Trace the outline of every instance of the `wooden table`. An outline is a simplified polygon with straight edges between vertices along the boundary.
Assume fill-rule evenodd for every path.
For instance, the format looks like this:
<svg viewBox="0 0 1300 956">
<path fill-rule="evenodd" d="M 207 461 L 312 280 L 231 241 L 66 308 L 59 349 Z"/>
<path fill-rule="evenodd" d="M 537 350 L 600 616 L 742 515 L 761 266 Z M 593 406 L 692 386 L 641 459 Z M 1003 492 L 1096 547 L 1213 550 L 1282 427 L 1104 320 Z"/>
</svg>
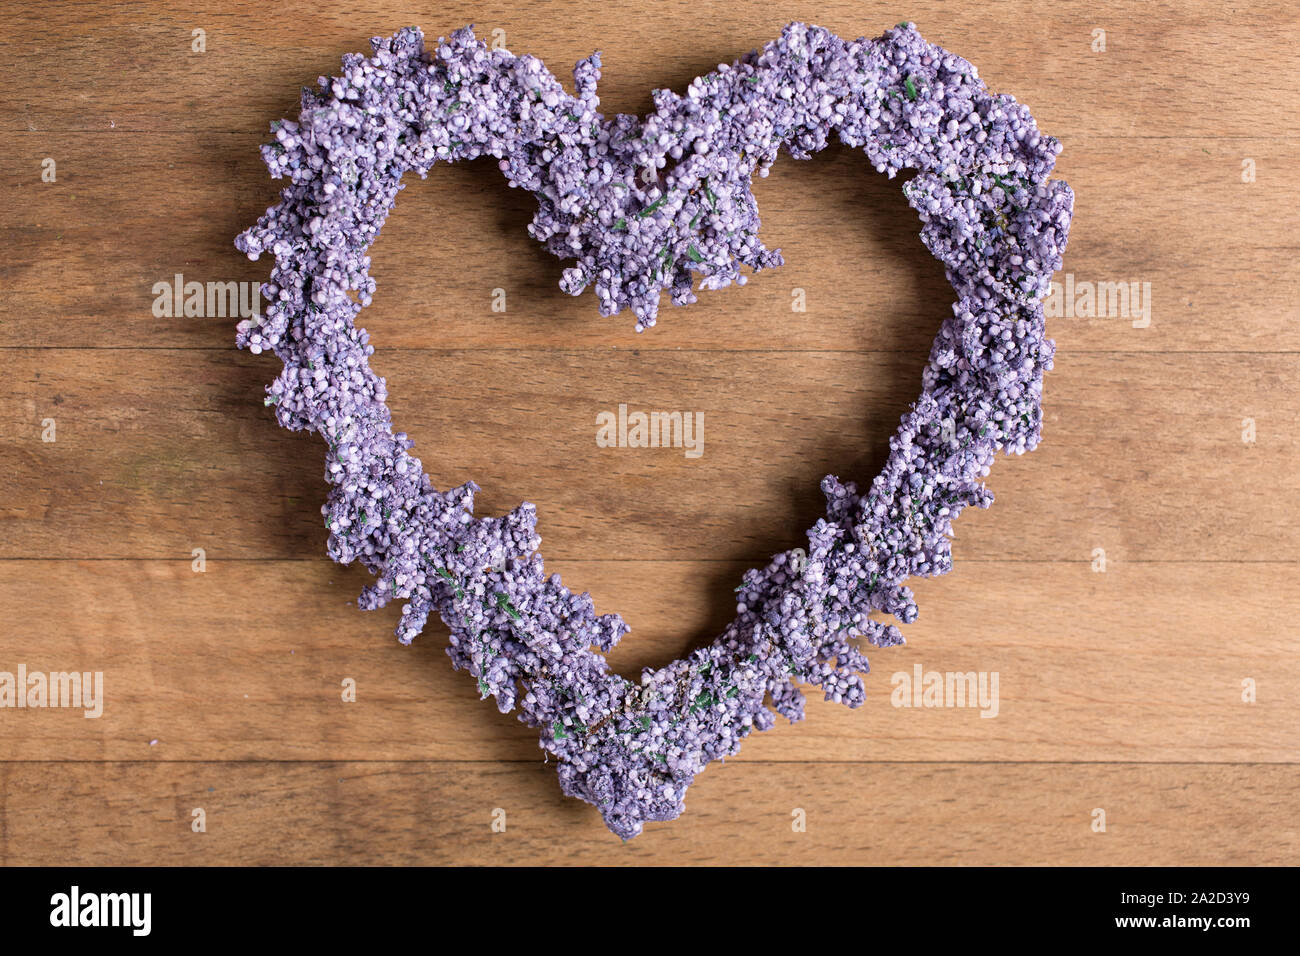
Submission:
<svg viewBox="0 0 1300 956">
<path fill-rule="evenodd" d="M 26 7 L 1 18 L 3 203 L 0 560 L 0 671 L 102 671 L 105 704 L 98 720 L 71 709 L 0 709 L 0 863 L 1300 863 L 1298 733 L 1300 311 L 1294 277 L 1300 34 L 1295 3 L 911 3 L 906 9 L 843 1 L 663 3 L 92 3 Z M 622 845 L 587 805 L 563 798 L 531 731 L 478 699 L 473 680 L 449 668 L 440 627 L 405 649 L 392 638 L 398 608 L 362 615 L 353 603 L 367 576 L 324 558 L 322 444 L 279 429 L 261 398 L 279 363 L 233 350 L 233 319 L 155 315 L 156 282 L 258 282 L 269 269 L 236 253 L 231 240 L 278 195 L 256 152 L 272 119 L 296 114 L 298 86 L 337 71 L 340 56 L 412 22 L 436 37 L 471 21 L 562 74 L 595 47 L 604 51 L 603 109 L 645 113 L 654 85 L 673 88 L 775 37 L 786 20 L 808 19 L 847 37 L 877 34 L 905 14 L 932 40 L 971 59 L 994 91 L 1013 93 L 1065 147 L 1058 169 L 1079 197 L 1062 281 L 1075 291 L 1133 282 L 1146 308 L 1065 309 L 1048 323 L 1060 351 L 1047 380 L 1043 447 L 994 469 L 995 507 L 958 521 L 953 574 L 917 585 L 921 614 L 903 647 L 873 653 L 868 703 L 857 712 L 814 699 L 805 722 L 751 737 L 739 758 L 709 768 L 690 789 L 685 815 Z M 366 316 L 395 413 L 439 487 L 477 480 L 482 514 L 536 502 L 549 566 L 634 628 L 611 662 L 626 675 L 710 640 L 729 617 L 740 572 L 793 545 L 820 513 L 820 476 L 872 478 L 952 296 L 899 191 L 855 152 L 835 146 L 802 165 L 785 158 L 756 189 L 769 245 L 783 247 L 789 264 L 683 310 L 666 308 L 646 335 L 557 289 L 561 266 L 525 235 L 532 197 L 509 188 L 490 161 L 440 168 L 405 192 L 374 252 L 379 294 Z M 705 450 L 597 448 L 595 416 L 618 407 L 703 412 Z M 999 675 L 996 718 L 969 707 L 894 707 L 894 684 L 915 670 Z"/>
</svg>

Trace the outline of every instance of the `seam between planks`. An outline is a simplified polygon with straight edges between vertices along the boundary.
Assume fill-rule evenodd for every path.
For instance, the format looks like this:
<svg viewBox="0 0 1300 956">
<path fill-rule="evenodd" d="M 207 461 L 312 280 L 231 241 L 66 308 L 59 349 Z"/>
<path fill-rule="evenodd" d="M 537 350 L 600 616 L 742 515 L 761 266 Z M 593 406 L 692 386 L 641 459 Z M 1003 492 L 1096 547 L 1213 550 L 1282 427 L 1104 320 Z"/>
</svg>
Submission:
<svg viewBox="0 0 1300 956">
<path fill-rule="evenodd" d="M 327 758 L 180 758 L 176 759 L 118 758 L 81 759 L 69 758 L 40 758 L 0 759 L 0 766 L 22 764 L 128 764 L 133 765 L 166 764 L 441 764 L 512 765 L 550 764 L 537 759 L 505 758 Z M 1064 760 L 841 760 L 746 758 L 745 763 L 754 764 L 801 766 L 810 765 L 841 766 L 887 765 L 910 766 L 990 765 L 1009 766 L 1151 766 L 1157 767 L 1258 766 L 1280 767 L 1300 766 L 1300 761 L 1246 760 L 1242 761 Z"/>
</svg>

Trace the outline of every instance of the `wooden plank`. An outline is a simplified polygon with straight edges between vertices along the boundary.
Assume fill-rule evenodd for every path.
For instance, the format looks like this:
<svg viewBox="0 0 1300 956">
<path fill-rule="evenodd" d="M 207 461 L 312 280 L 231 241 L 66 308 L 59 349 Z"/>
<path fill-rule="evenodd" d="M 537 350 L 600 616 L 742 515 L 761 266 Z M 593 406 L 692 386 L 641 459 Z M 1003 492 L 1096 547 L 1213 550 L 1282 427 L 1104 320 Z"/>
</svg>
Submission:
<svg viewBox="0 0 1300 956">
<path fill-rule="evenodd" d="M 893 25 L 895 17 L 848 0 L 804 0 L 780 6 L 731 0 L 681 0 L 657 5 L 653 16 L 632 16 L 622 3 L 548 2 L 545 17 L 507 1 L 458 0 L 419 10 L 371 0 L 339 9 L 295 0 L 273 6 L 237 0 L 216 11 L 194 2 L 43 6 L 9 16 L 10 28 L 0 32 L 0 56 L 12 66 L 7 99 L 0 107 L 0 129 L 43 131 L 65 130 L 150 132 L 179 129 L 246 130 L 252 116 L 262 124 L 296 109 L 297 89 L 323 73 L 336 73 L 343 53 L 368 50 L 367 39 L 417 22 L 433 37 L 474 22 L 483 36 L 502 28 L 513 51 L 539 56 L 560 77 L 596 47 L 606 53 L 601 95 L 606 112 L 644 112 L 653 86 L 682 89 L 692 78 L 773 39 L 791 19 L 815 22 L 845 37 L 874 36 Z M 991 87 L 1027 101 L 1045 127 L 1063 136 L 1188 135 L 1207 137 L 1295 135 L 1288 84 L 1261 81 L 1261 63 L 1272 77 L 1294 75 L 1299 67 L 1297 9 L 1285 0 L 1228 7 L 1179 1 L 1145 5 L 1077 0 L 1044 6 L 995 1 L 968 7 L 918 0 L 906 12 L 928 39 L 972 60 Z M 207 29 L 207 53 L 191 53 L 191 30 Z M 1095 29 L 1106 29 L 1106 52 L 1092 52 Z"/>
<path fill-rule="evenodd" d="M 811 687 L 807 721 L 751 737 L 738 759 L 747 762 L 943 760 L 1090 761 L 1300 761 L 1300 661 L 1293 652 L 1292 609 L 1300 605 L 1300 568 L 1295 565 L 1111 564 L 1098 574 L 1086 563 L 959 562 L 952 575 L 918 585 L 921 618 L 906 629 L 907 647 L 869 652 L 868 702 L 856 711 L 826 702 Z M 536 734 L 479 697 L 471 678 L 453 671 L 443 652 L 447 634 L 439 624 L 406 649 L 391 636 L 397 609 L 362 615 L 351 604 L 366 575 L 322 560 L 288 562 L 210 561 L 202 574 L 182 561 L 0 561 L 0 614 L 7 622 L 0 671 L 102 671 L 103 716 L 87 720 L 82 709 L 0 710 L 0 760 L 168 759 L 173 760 L 395 759 L 530 760 L 539 757 Z M 615 670 L 635 678 L 642 667 L 663 665 L 716 635 L 733 613 L 731 592 L 745 565 L 722 562 L 552 562 L 570 586 L 590 590 L 600 611 L 621 612 L 634 630 L 609 658 Z M 991 694 L 981 706 L 917 706 L 903 686 L 921 672 L 981 674 Z M 356 681 L 357 702 L 342 702 L 343 679 Z M 1256 687 L 1253 703 L 1242 700 L 1246 680 Z"/>
<path fill-rule="evenodd" d="M 1298 329 L 1290 219 L 1300 197 L 1294 84 L 1300 61 L 1300 7 L 1281 0 L 1228 7 L 1197 2 L 917 3 L 889 17 L 846 0 L 786 5 L 710 0 L 655 5 L 452 1 L 433 11 L 374 0 L 348 5 L 133 2 L 35 6 L 0 14 L 0 57 L 11 66 L 0 111 L 0 318 L 7 371 L 0 385 L 0 670 L 103 671 L 104 715 L 61 709 L 0 710 L 0 863 L 853 863 L 1296 864 L 1300 671 L 1290 613 L 1300 602 Z M 878 33 L 900 15 L 976 65 L 994 90 L 1013 93 L 1065 147 L 1058 170 L 1079 196 L 1062 282 L 1150 282 L 1151 324 L 1135 329 L 1129 315 L 1052 317 L 1061 352 L 1047 383 L 1045 446 L 994 471 L 995 509 L 959 521 L 954 574 L 916 586 L 922 613 L 904 647 L 872 653 L 867 705 L 855 712 L 814 699 L 806 722 L 759 735 L 693 785 L 685 816 L 622 846 L 585 804 L 563 798 L 528 729 L 494 710 L 445 659 L 440 628 L 403 649 L 390 637 L 397 608 L 361 616 L 350 603 L 366 575 L 324 561 L 320 443 L 279 430 L 260 400 L 276 363 L 232 352 L 230 318 L 155 318 L 153 283 L 171 279 L 257 282 L 269 266 L 240 258 L 230 240 L 277 196 L 255 152 L 271 120 L 297 112 L 297 90 L 376 35 L 419 21 L 434 36 L 471 21 L 562 74 L 597 45 L 605 51 L 604 111 L 645 112 L 652 86 L 677 88 L 805 18 L 848 36 Z M 610 661 L 623 674 L 662 664 L 711 638 L 732 614 L 732 588 L 743 569 L 797 543 L 822 506 L 815 485 L 823 473 L 870 479 L 952 296 L 897 189 L 838 147 L 797 168 L 787 160 L 756 187 L 768 241 L 785 249 L 788 266 L 676 311 L 646 336 L 557 290 L 559 265 L 524 235 L 532 204 L 484 162 L 441 170 L 406 194 L 374 253 L 380 296 L 366 315 L 396 412 L 440 486 L 478 479 L 486 513 L 535 500 L 549 566 L 635 628 Z M 618 405 L 705 413 L 705 455 L 595 448 L 594 416 Z M 998 673 L 997 709 L 893 706 L 896 674 Z M 357 680 L 357 703 L 340 701 L 342 678 Z M 190 52 L 192 29 L 206 29 L 207 53 Z M 40 182 L 44 158 L 57 160 L 58 182 Z M 191 832 L 193 808 L 205 808 L 208 833 Z M 493 809 L 507 811 L 507 833 L 491 833 Z M 790 311 L 792 289 L 804 289 L 808 312 Z M 790 830 L 795 807 L 807 811 L 807 833 Z M 191 571 L 191 549 L 206 549 L 206 571 Z M 490 311 L 495 288 L 506 290 L 507 312 Z"/>
<path fill-rule="evenodd" d="M 1020 764 L 729 765 L 711 768 L 692 786 L 684 815 L 672 823 L 649 824 L 641 836 L 625 844 L 604 829 L 594 809 L 561 795 L 550 771 L 539 763 L 0 763 L 0 864 L 200 864 L 204 865 L 527 864 L 688 865 L 692 864 L 951 865 L 982 864 L 1164 865 L 1297 864 L 1300 842 L 1294 818 L 1295 766 Z M 793 832 L 794 811 L 804 810 L 805 832 Z M 504 811 L 505 832 L 491 830 L 495 811 Z M 194 833 L 195 809 L 203 810 L 206 832 Z M 1097 810 L 1105 811 L 1105 833 L 1092 830 Z"/>
<path fill-rule="evenodd" d="M 557 288 L 562 265 L 525 234 L 536 204 L 530 195 L 510 188 L 488 161 L 438 168 L 425 183 L 414 178 L 373 251 L 378 295 L 362 319 L 380 347 L 872 350 L 925 352 L 954 298 L 941 269 L 918 239 L 919 224 L 896 183 L 874 173 L 862 155 L 833 146 L 807 163 L 783 162 L 755 186 L 767 244 L 784 249 L 787 264 L 740 287 L 705 294 L 688 310 L 664 306 L 661 324 L 639 336 L 626 316 L 601 318 L 590 293 L 574 299 Z M 279 196 L 256 154 L 262 130 L 234 134 L 186 133 L 150 137 L 61 134 L 22 137 L 0 160 L 0 227 L 19 237 L 0 267 L 0 300 L 7 345 L 231 347 L 234 321 L 225 317 L 156 317 L 154 284 L 175 280 L 259 283 L 269 274 L 269 258 L 252 263 L 233 248 L 233 238 Z M 1077 192 L 1077 206 L 1064 271 L 1057 280 L 1079 290 L 1104 282 L 1136 283 L 1146 314 L 1114 308 L 1057 310 L 1048 325 L 1065 355 L 1086 351 L 1295 351 L 1300 345 L 1300 307 L 1286 282 L 1256 282 L 1257 276 L 1288 274 L 1297 249 L 1288 219 L 1275 210 L 1300 207 L 1300 164 L 1294 143 L 1257 139 L 1227 141 L 1106 139 L 1069 143 L 1059 170 Z M 40 182 L 43 158 L 56 158 L 57 184 Z M 1240 181 L 1245 158 L 1255 161 L 1257 182 Z M 806 313 L 792 313 L 794 289 L 802 289 Z"/>
<path fill-rule="evenodd" d="M 538 505 L 545 552 L 550 557 L 760 560 L 798 543 L 825 506 L 817 484 L 828 471 L 867 482 L 883 462 L 888 434 L 912 397 L 922 364 L 921 355 L 825 353 L 411 351 L 378 353 L 375 365 L 388 379 L 396 423 L 412 435 L 437 487 L 452 487 L 472 477 L 483 487 L 479 512 L 500 513 L 527 499 Z M 9 376 L 2 385 L 0 471 L 26 491 L 0 504 L 0 557 L 175 557 L 206 546 L 213 557 L 314 557 L 322 552 L 323 457 L 317 440 L 278 428 L 260 399 L 277 366 L 271 357 L 211 351 L 22 350 L 9 352 Z M 990 481 L 1000 500 L 989 512 L 967 514 L 957 523 L 956 559 L 1084 560 L 1099 546 L 1115 560 L 1300 560 L 1300 522 L 1278 520 L 1277 503 L 1300 498 L 1293 423 L 1300 414 L 1296 356 L 1267 354 L 1074 356 L 1048 375 L 1045 445 L 1030 457 L 1000 462 Z M 686 458 L 684 448 L 597 448 L 595 416 L 622 403 L 634 409 L 699 411 L 706 423 L 702 457 Z M 1256 443 L 1241 440 L 1245 416 L 1257 424 Z M 56 442 L 42 442 L 42 421 L 56 421 Z"/>
</svg>

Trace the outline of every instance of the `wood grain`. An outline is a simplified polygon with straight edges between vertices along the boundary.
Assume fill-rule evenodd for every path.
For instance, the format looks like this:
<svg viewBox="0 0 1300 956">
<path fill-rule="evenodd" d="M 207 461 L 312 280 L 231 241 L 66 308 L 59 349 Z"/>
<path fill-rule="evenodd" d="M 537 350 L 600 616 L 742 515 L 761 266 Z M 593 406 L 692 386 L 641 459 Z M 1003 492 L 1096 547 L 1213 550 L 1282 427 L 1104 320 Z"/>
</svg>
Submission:
<svg viewBox="0 0 1300 956">
<path fill-rule="evenodd" d="M 373 250 L 378 295 L 362 319 L 381 347 L 524 348 L 748 349 L 926 351 L 953 297 L 939 265 L 923 251 L 914 217 L 896 183 L 875 175 L 862 154 L 834 145 L 805 163 L 784 159 L 756 186 L 765 242 L 784 251 L 787 265 L 678 309 L 666 305 L 656 332 L 629 338 L 627 317 L 601 318 L 588 297 L 571 298 L 557 287 L 555 260 L 525 233 L 536 206 L 530 195 L 510 188 L 489 160 L 436 167 L 426 181 L 410 181 Z M 256 149 L 267 137 L 261 126 L 238 133 L 172 132 L 144 136 L 67 133 L 18 137 L 13 151 L 0 156 L 0 227 L 22 237 L 0 266 L 6 296 L 13 305 L 6 346 L 229 348 L 230 323 L 220 318 L 176 320 L 152 316 L 153 284 L 181 272 L 190 280 L 261 281 L 268 267 L 231 253 L 232 238 L 277 199 L 277 185 L 266 177 Z M 1062 317 L 1051 324 L 1060 347 L 1072 351 L 1294 351 L 1300 343 L 1300 307 L 1287 282 L 1257 280 L 1287 274 L 1296 247 L 1289 219 L 1271 212 L 1300 206 L 1300 161 L 1293 141 L 1252 138 L 1220 140 L 1071 141 L 1058 166 L 1078 195 L 1066 269 L 1082 281 L 1148 281 L 1152 290 L 1151 325 L 1136 331 L 1125 317 Z M 141 198 L 166 229 L 143 229 L 124 244 L 119 223 L 140 214 Z M 60 187 L 54 191 L 30 174 L 48 156 L 58 156 Z M 125 195 L 103 168 L 129 168 L 139 195 Z M 1241 158 L 1253 158 L 1270 185 L 1240 183 Z M 814 320 L 791 312 L 791 289 L 803 289 Z M 1256 224 L 1240 242 L 1223 243 L 1239 217 Z M 493 289 L 507 290 L 506 312 L 492 312 Z M 64 321 L 50 322 L 44 309 L 54 305 Z M 105 287 L 106 269 L 122 280 Z"/>
<path fill-rule="evenodd" d="M 759 735 L 692 786 L 684 816 L 622 846 L 588 806 L 562 797 L 530 731 L 478 699 L 471 680 L 450 670 L 438 626 L 404 649 L 392 640 L 395 607 L 362 616 L 352 603 L 366 576 L 323 559 L 321 455 L 316 440 L 279 430 L 261 400 L 276 363 L 232 351 L 232 319 L 154 316 L 157 281 L 260 281 L 269 269 L 234 252 L 231 240 L 278 195 L 255 152 L 271 120 L 296 111 L 297 90 L 374 36 L 417 22 L 434 37 L 471 21 L 563 74 L 596 46 L 604 52 L 603 109 L 644 113 L 653 86 L 674 87 L 774 37 L 786 20 L 809 19 L 846 36 L 875 35 L 898 18 L 849 2 L 500 3 L 231 3 L 216 12 L 190 2 L 65 4 L 0 12 L 0 57 L 11 66 L 0 108 L 0 352 L 0 669 L 102 671 L 105 712 L 0 708 L 0 863 L 370 863 L 1297 864 L 1300 671 L 1293 609 L 1300 605 L 1299 295 L 1292 275 L 1300 178 L 1295 75 L 1300 67 L 1300 11 L 1294 4 L 915 2 L 904 12 L 928 38 L 970 58 L 993 89 L 1013 93 L 1065 147 L 1058 169 L 1079 196 L 1062 281 L 1149 283 L 1150 325 L 1116 314 L 1050 319 L 1059 354 L 1046 386 L 1044 446 L 993 470 L 994 507 L 958 521 L 954 574 L 916 584 L 921 610 L 904 647 L 872 653 L 867 705 L 855 712 L 814 699 L 805 722 Z M 365 316 L 397 418 L 440 487 L 476 479 L 487 514 L 535 501 L 549 567 L 634 626 L 610 663 L 629 676 L 709 640 L 728 619 L 739 574 L 800 537 L 820 512 L 820 476 L 871 479 L 952 296 L 899 191 L 852 151 L 834 146 L 805 164 L 784 160 L 756 188 L 767 243 L 785 250 L 787 266 L 678 310 L 645 335 L 558 290 L 559 265 L 525 236 L 532 203 L 483 162 L 438 169 L 406 191 L 374 250 L 379 293 Z M 704 413 L 704 453 L 596 448 L 595 415 L 618 406 Z M 999 674 L 999 709 L 895 707 L 893 683 L 914 669 Z M 207 53 L 190 52 L 192 29 L 206 30 Z M 41 182 L 44 159 L 56 159 L 57 182 Z M 356 680 L 357 702 L 341 701 L 343 679 Z M 192 832 L 193 809 L 205 809 L 207 833 Z M 807 832 L 792 832 L 793 809 L 806 810 Z"/>
<path fill-rule="evenodd" d="M 1118 563 L 1097 574 L 1088 563 L 969 561 L 944 578 L 917 584 L 922 616 L 905 630 L 908 646 L 872 652 L 867 704 L 855 711 L 813 697 L 805 722 L 751 737 L 736 761 L 1012 760 L 1021 761 L 1286 761 L 1292 759 L 1300 725 L 1293 702 L 1300 694 L 1300 664 L 1285 638 L 1292 609 L 1300 604 L 1300 578 L 1292 565 Z M 59 670 L 62 662 L 95 661 L 104 674 L 104 716 L 87 721 L 80 711 L 52 710 L 21 715 L 24 734 L 0 737 L 0 759 L 195 760 L 540 760 L 536 733 L 480 701 L 473 679 L 448 666 L 445 629 L 432 627 L 408 649 L 392 638 L 396 608 L 362 615 L 351 604 L 366 575 L 319 561 L 211 561 L 197 574 L 189 561 L 0 561 L 0 606 L 14 622 L 6 641 L 7 660 L 25 661 L 32 670 Z M 734 610 L 728 599 L 745 565 L 731 561 L 554 561 L 564 580 L 593 593 L 598 611 L 618 610 L 634 629 L 609 657 L 616 671 L 635 678 L 642 667 L 663 665 L 718 634 Z M 895 674 L 911 676 L 918 665 L 928 672 L 997 672 L 1000 685 L 997 716 L 984 719 L 977 708 L 919 708 L 894 705 Z M 1242 680 L 1251 678 L 1260 688 L 1256 703 L 1242 702 Z M 356 681 L 356 703 L 342 702 L 342 679 Z"/>
<path fill-rule="evenodd" d="M 395 422 L 411 435 L 436 486 L 449 489 L 473 477 L 484 490 L 476 502 L 481 513 L 504 513 L 526 499 L 538 505 L 546 555 L 562 558 L 705 558 L 757 561 L 796 545 L 825 507 L 818 483 L 828 472 L 866 484 L 884 461 L 888 435 L 918 389 L 923 353 L 655 351 L 624 348 L 617 350 L 380 350 L 373 364 L 388 379 Z M 0 504 L 0 555 L 8 557 L 176 557 L 202 546 L 218 557 L 273 558 L 322 554 L 323 455 L 317 439 L 279 429 L 262 399 L 279 366 L 273 358 L 213 350 L 23 350 L 11 352 L 0 413 L 15 441 L 0 449 L 0 464 L 27 492 Z M 1028 458 L 1003 460 L 989 481 L 1000 500 L 989 512 L 968 512 L 957 524 L 956 557 L 1083 561 L 1099 546 L 1118 560 L 1300 560 L 1300 524 L 1276 521 L 1278 502 L 1300 498 L 1293 423 L 1300 414 L 1296 354 L 1191 353 L 1179 357 L 1078 354 L 1061 361 L 1046 383 L 1046 444 Z M 624 449 L 596 447 L 596 416 L 622 403 L 634 409 L 691 411 L 704 414 L 704 454 L 689 460 L 682 448 Z M 61 421 L 53 444 L 39 440 L 47 417 Z M 1241 441 L 1243 417 L 1257 420 L 1257 442 Z"/>
<path fill-rule="evenodd" d="M 621 844 L 581 803 L 562 797 L 551 768 L 520 763 L 337 762 L 0 764 L 7 833 L 0 864 L 195 864 L 208 865 L 517 864 L 690 865 L 735 858 L 757 865 L 953 865 L 1254 865 L 1292 863 L 1298 834 L 1294 814 L 1294 768 L 1275 765 L 928 763 L 726 765 L 710 767 L 692 786 L 683 816 L 668 824 L 649 824 L 637 839 Z M 194 833 L 194 810 L 203 810 L 206 832 Z M 1105 832 L 1093 831 L 1097 811 L 1105 811 Z M 803 810 L 805 831 L 793 830 L 796 810 Z M 490 826 L 504 812 L 505 832 Z"/>
</svg>

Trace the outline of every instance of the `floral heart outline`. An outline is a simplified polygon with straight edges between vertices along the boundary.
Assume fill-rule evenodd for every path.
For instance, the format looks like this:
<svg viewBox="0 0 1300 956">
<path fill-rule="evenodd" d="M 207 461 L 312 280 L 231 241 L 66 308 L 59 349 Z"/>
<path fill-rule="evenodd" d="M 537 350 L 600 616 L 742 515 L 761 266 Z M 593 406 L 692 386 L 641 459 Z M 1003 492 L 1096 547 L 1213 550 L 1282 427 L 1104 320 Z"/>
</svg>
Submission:
<svg viewBox="0 0 1300 956">
<path fill-rule="evenodd" d="M 416 27 L 372 40 L 373 56 L 346 55 L 341 74 L 303 93 L 300 120 L 277 123 L 263 156 L 273 176 L 290 178 L 280 201 L 235 242 L 251 258 L 274 253 L 266 315 L 239 323 L 238 344 L 257 353 L 271 348 L 285 365 L 266 398 L 283 427 L 316 431 L 326 439 L 328 553 L 342 564 L 358 560 L 377 577 L 358 601 L 366 609 L 405 599 L 397 636 L 409 644 L 434 610 L 448 624 L 452 664 L 477 676 L 481 693 L 541 731 L 541 747 L 556 758 L 563 791 L 596 805 L 610 830 L 628 840 L 649 820 L 675 819 L 694 776 L 712 760 L 734 754 L 747 734 L 804 713 L 797 679 L 822 687 L 827 698 L 856 707 L 864 701 L 868 662 L 855 640 L 883 647 L 903 642 L 898 627 L 867 617 L 875 609 L 909 624 L 918 612 L 906 579 L 951 570 L 950 524 L 966 505 L 989 506 L 993 496 L 982 483 L 997 452 L 1020 453 L 1038 445 L 1043 373 L 1053 362 L 1040 302 L 1064 252 L 1074 201 L 1068 185 L 1048 178 L 1060 148 L 1013 98 L 989 94 L 970 63 L 926 42 L 909 22 L 873 40 L 844 41 L 824 29 L 793 23 L 775 42 L 692 82 L 684 95 L 655 90 L 655 112 L 643 119 L 597 113 L 598 53 L 576 64 L 574 96 L 535 58 L 489 49 L 466 27 L 427 51 Z M 602 315 L 633 309 L 639 331 L 655 324 L 661 290 L 677 304 L 694 302 L 694 277 L 711 290 L 782 262 L 757 239 L 758 214 L 749 185 L 783 150 L 801 159 L 824 147 L 831 130 L 888 175 L 915 168 L 903 191 L 921 217 L 923 242 L 944 265 L 958 298 L 935 338 L 918 397 L 891 440 L 887 463 L 865 493 L 831 475 L 822 481 L 828 512 L 808 533 L 809 548 L 786 551 L 743 576 L 735 619 L 712 644 L 632 682 L 610 672 L 604 656 L 628 630 L 618 615 L 596 615 L 588 594 L 574 595 L 543 568 L 531 503 L 498 518 L 473 516 L 474 482 L 442 493 L 433 488 L 405 433 L 393 433 L 385 383 L 368 366 L 374 348 L 354 320 L 374 292 L 367 254 L 411 168 L 423 178 L 434 163 L 494 155 L 511 183 L 534 192 L 540 208 L 528 231 L 571 265 L 560 284 L 574 295 L 593 285 Z M 637 173 L 662 169 L 648 184 Z"/>
</svg>

